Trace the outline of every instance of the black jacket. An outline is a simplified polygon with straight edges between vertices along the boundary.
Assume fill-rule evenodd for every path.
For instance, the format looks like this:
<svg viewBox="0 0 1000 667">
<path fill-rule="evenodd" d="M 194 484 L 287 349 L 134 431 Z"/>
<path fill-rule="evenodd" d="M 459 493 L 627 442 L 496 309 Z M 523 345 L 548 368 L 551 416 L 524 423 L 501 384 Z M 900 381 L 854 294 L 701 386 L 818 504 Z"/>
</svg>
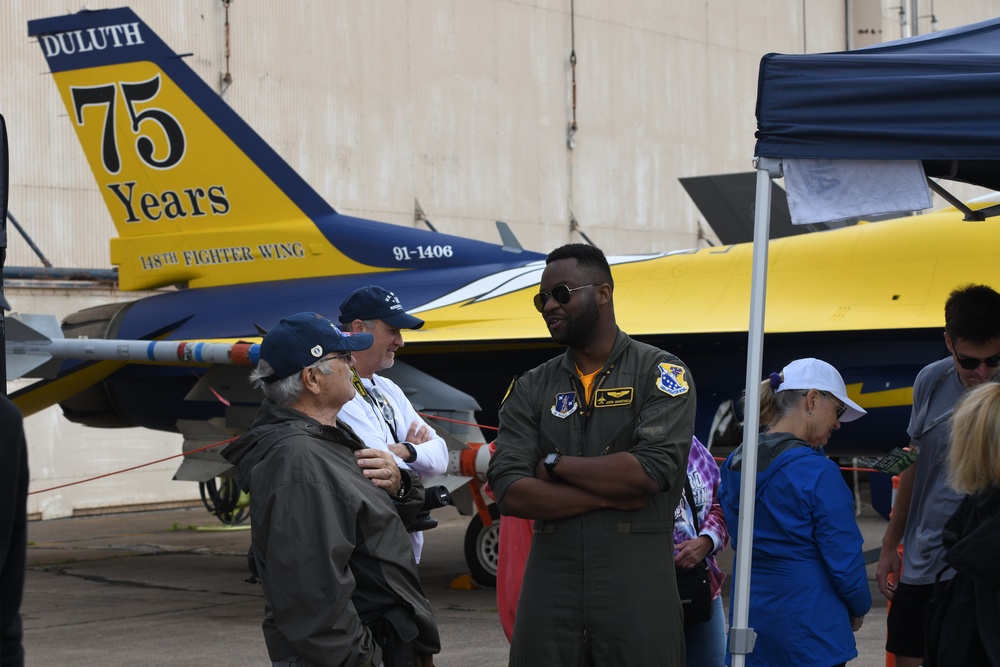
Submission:
<svg viewBox="0 0 1000 667">
<path fill-rule="evenodd" d="M 4 396 L 0 396 L 0 456 L 2 460 L 0 467 L 0 507 L 3 511 L 0 515 L 0 667 L 21 667 L 24 663 L 22 640 L 22 624 L 19 612 L 23 591 L 26 560 L 27 526 L 26 498 L 28 485 L 28 457 L 22 417 L 17 408 Z"/>
<path fill-rule="evenodd" d="M 325 426 L 303 414 L 265 401 L 250 431 L 225 449 L 222 456 L 236 465 L 239 488 L 249 493 L 252 528 L 252 553 L 265 594 L 264 635 L 272 661 L 298 655 L 314 666 L 359 665 L 375 663 L 378 654 L 370 628 L 390 610 L 402 608 L 416 625 L 415 649 L 436 654 L 441 646 L 431 607 L 422 591 L 406 530 L 390 497 L 363 475 L 352 453 L 365 447 L 346 425 Z"/>
<path fill-rule="evenodd" d="M 993 486 L 989 491 L 966 497 L 956 512 L 946 523 L 943 532 L 944 560 L 957 572 L 951 580 L 937 584 L 928 622 L 928 655 L 924 664 L 937 666 L 958 665 L 979 665 L 1000 667 L 1000 569 L 996 568 L 995 552 L 1000 540 L 1000 487 Z"/>
</svg>

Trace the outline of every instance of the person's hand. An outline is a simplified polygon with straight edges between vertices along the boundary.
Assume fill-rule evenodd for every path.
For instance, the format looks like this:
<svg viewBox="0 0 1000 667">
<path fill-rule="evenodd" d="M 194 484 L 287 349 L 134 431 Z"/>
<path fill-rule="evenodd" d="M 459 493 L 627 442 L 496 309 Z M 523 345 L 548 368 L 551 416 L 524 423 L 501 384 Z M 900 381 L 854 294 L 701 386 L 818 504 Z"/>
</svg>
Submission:
<svg viewBox="0 0 1000 667">
<path fill-rule="evenodd" d="M 549 475 L 547 469 L 544 464 L 544 459 L 542 459 L 537 462 L 534 473 L 534 477 L 541 480 L 548 481 L 556 481 L 551 477 Z"/>
<path fill-rule="evenodd" d="M 864 620 L 864 616 L 850 616 L 850 621 L 853 632 L 858 632 L 861 628 Z"/>
<path fill-rule="evenodd" d="M 414 660 L 414 667 L 434 667 L 433 658 L 433 654 L 421 652 L 416 650 L 413 651 Z"/>
<path fill-rule="evenodd" d="M 432 437 L 432 431 L 427 425 L 417 420 L 415 420 L 409 427 L 405 441 L 409 442 L 412 444 L 421 444 L 429 441 Z"/>
<path fill-rule="evenodd" d="M 401 487 L 401 474 L 391 452 L 377 449 L 362 449 L 354 452 L 357 464 L 362 470 L 363 474 L 377 486 L 385 490 L 392 496 L 397 495 Z"/>
<path fill-rule="evenodd" d="M 691 540 L 686 540 L 675 545 L 677 552 L 674 557 L 675 564 L 678 568 L 685 569 L 690 569 L 694 567 L 706 557 L 713 549 L 714 543 L 710 537 L 704 535 Z"/>
<path fill-rule="evenodd" d="M 413 445 L 421 444 L 430 440 L 432 436 L 431 429 L 426 425 L 416 420 L 410 426 L 405 441 Z M 408 448 L 403 443 L 396 443 L 388 445 L 389 450 L 399 458 L 405 462 L 410 458 L 411 454 Z"/>
<path fill-rule="evenodd" d="M 406 437 L 404 440 L 412 445 L 418 445 L 426 442 L 431 439 L 431 428 L 415 419 L 406 433 Z M 400 460 L 405 461 L 410 458 L 410 451 L 401 441 L 393 444 L 389 445 L 389 451 L 398 456 Z"/>
<path fill-rule="evenodd" d="M 900 557 L 896 548 L 883 545 L 880 555 L 876 572 L 876 582 L 881 593 L 890 601 L 892 601 L 897 584 L 898 584 L 902 566 Z M 889 576 L 892 577 L 890 582 Z"/>
</svg>

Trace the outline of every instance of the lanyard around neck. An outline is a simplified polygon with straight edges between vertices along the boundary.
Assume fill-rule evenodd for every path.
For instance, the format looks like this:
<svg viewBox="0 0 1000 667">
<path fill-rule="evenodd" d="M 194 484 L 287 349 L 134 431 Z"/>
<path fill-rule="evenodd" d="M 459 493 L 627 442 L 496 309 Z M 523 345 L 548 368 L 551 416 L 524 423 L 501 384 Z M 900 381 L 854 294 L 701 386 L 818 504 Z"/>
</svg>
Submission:
<svg viewBox="0 0 1000 667">
<path fill-rule="evenodd" d="M 388 428 L 391 435 L 396 439 L 395 426 L 395 415 L 392 407 L 375 385 L 374 378 L 372 378 L 372 386 L 371 391 L 367 390 L 356 370 L 352 368 L 352 382 L 358 392 L 362 397 L 373 409 L 376 415 L 380 416 Z"/>
</svg>

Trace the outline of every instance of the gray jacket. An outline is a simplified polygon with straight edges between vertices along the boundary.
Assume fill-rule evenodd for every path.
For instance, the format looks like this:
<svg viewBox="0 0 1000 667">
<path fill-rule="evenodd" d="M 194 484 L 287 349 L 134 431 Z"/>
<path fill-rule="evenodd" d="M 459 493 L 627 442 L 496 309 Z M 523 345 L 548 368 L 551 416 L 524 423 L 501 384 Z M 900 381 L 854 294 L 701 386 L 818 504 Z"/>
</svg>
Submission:
<svg viewBox="0 0 1000 667">
<path fill-rule="evenodd" d="M 249 493 L 252 528 L 252 553 L 265 596 L 264 636 L 272 661 L 298 655 L 314 666 L 365 665 L 378 663 L 378 650 L 370 628 L 391 610 L 402 608 L 416 626 L 415 649 L 437 654 L 441 644 L 431 608 L 422 590 L 407 535 L 392 498 L 363 475 L 352 454 L 365 446 L 346 425 L 325 426 L 297 411 L 264 402 L 250 431 L 221 452 L 236 467 L 239 487 Z M 411 502 L 419 510 L 419 498 Z"/>
</svg>

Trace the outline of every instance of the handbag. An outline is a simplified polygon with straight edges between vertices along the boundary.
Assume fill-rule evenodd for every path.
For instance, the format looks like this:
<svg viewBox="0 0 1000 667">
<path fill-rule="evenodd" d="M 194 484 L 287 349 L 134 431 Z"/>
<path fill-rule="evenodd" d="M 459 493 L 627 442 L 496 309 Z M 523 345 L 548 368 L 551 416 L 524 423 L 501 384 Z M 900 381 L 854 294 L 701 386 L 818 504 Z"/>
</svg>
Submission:
<svg viewBox="0 0 1000 667">
<path fill-rule="evenodd" d="M 675 568 L 677 587 L 684 615 L 684 625 L 690 625 L 704 623 L 712 618 L 713 603 L 709 578 L 709 569 L 706 561 L 704 559 L 691 569 Z M 698 531 L 698 517 L 689 480 L 685 479 L 685 493 L 694 521 L 695 530 Z"/>
</svg>

